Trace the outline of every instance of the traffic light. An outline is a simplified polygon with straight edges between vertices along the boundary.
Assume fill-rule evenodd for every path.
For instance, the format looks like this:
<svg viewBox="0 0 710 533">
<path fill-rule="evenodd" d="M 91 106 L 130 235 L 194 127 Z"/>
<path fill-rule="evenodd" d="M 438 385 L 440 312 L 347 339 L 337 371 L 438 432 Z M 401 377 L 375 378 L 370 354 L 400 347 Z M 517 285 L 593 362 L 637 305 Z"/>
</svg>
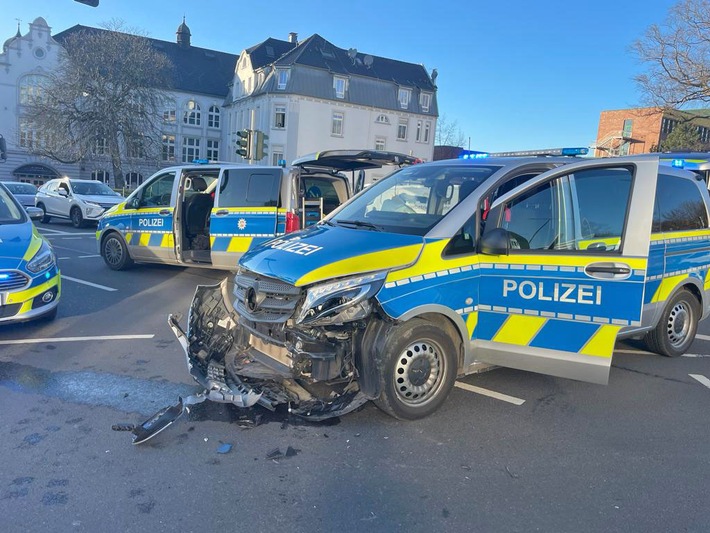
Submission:
<svg viewBox="0 0 710 533">
<path fill-rule="evenodd" d="M 99 3 L 99 0 L 74 0 L 80 3 L 88 5 L 92 7 L 98 7 Z"/>
<path fill-rule="evenodd" d="M 260 131 L 256 131 L 255 154 L 254 159 L 258 161 L 264 158 L 268 153 L 268 146 L 267 142 L 269 136 Z"/>
<path fill-rule="evenodd" d="M 251 149 L 252 131 L 247 129 L 237 131 L 238 138 L 236 142 L 237 146 L 236 153 L 244 159 L 251 159 Z"/>
<path fill-rule="evenodd" d="M 5 138 L 1 135 L 0 136 L 0 161 L 5 161 L 7 158 L 7 150 Z"/>
</svg>

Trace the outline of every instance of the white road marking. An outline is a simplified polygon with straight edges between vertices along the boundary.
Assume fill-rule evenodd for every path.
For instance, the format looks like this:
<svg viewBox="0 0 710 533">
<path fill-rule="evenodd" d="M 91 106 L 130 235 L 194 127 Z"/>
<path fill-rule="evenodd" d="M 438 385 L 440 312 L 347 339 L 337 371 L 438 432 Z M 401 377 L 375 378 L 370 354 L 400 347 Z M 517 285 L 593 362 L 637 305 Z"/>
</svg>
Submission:
<svg viewBox="0 0 710 533">
<path fill-rule="evenodd" d="M 62 280 L 67 280 L 82 284 L 83 284 L 107 291 L 112 292 L 117 291 L 117 289 L 105 286 L 74 278 L 62 274 L 61 276 Z"/>
<path fill-rule="evenodd" d="M 40 228 L 40 232 L 50 231 L 54 233 L 45 236 L 49 238 L 71 236 L 86 236 L 90 235 L 95 237 L 96 233 L 84 232 L 69 232 L 56 230 L 52 230 L 45 228 Z"/>
<path fill-rule="evenodd" d="M 62 240 L 82 240 L 82 238 L 80 237 L 62 237 L 61 241 Z"/>
<path fill-rule="evenodd" d="M 0 340 L 0 345 L 9 345 L 35 343 L 71 342 L 90 341 L 121 340 L 153 339 L 155 335 L 153 334 L 141 334 L 139 335 L 121 335 L 99 336 L 71 337 L 43 338 L 22 339 L 14 340 Z"/>
<path fill-rule="evenodd" d="M 687 354 L 682 354 L 682 357 L 695 358 L 706 358 L 710 357 L 710 355 L 702 354 L 693 354 L 685 353 Z"/>
<path fill-rule="evenodd" d="M 621 349 L 615 349 L 614 352 L 616 353 L 620 353 L 641 354 L 652 354 L 652 352 L 645 351 L 641 350 Z"/>
<path fill-rule="evenodd" d="M 710 388 L 710 379 L 702 375 L 690 374 L 688 375 L 693 378 L 705 386 L 709 388 Z"/>
<path fill-rule="evenodd" d="M 100 254 L 93 254 L 91 255 L 86 255 L 78 256 L 78 258 L 92 258 L 101 257 Z"/>
<path fill-rule="evenodd" d="M 698 334 L 695 335 L 696 339 L 704 340 L 706 341 L 710 341 L 710 336 L 706 335 Z"/>
<path fill-rule="evenodd" d="M 475 393 L 483 395 L 517 405 L 522 405 L 525 401 L 525 400 L 482 388 L 463 383 L 456 381 L 455 386 L 464 390 Z"/>
</svg>

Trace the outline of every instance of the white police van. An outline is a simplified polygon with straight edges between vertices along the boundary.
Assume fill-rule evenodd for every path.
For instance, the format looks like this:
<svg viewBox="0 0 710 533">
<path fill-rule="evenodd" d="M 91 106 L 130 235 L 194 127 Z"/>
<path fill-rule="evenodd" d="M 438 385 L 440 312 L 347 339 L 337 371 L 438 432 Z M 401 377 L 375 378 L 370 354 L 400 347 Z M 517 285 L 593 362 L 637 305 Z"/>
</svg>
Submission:
<svg viewBox="0 0 710 533">
<path fill-rule="evenodd" d="M 363 188 L 364 170 L 411 164 L 417 160 L 404 154 L 367 150 L 338 150 L 321 152 L 300 158 L 290 168 L 202 162 L 163 169 L 149 178 L 123 202 L 105 213 L 100 219 L 96 233 L 98 249 L 107 265 L 114 270 L 125 269 L 137 261 L 235 270 L 239 257 L 253 245 L 315 224 L 349 198 L 353 188 Z"/>
<path fill-rule="evenodd" d="M 404 168 L 371 186 L 313 227 L 259 245 L 242 256 L 236 279 L 196 290 L 185 333 L 173 316 L 169 321 L 185 350 L 191 375 L 207 389 L 210 399 L 244 405 L 258 403 L 270 408 L 286 403 L 294 413 L 319 419 L 345 413 L 370 400 L 395 418 L 414 419 L 432 414 L 444 401 L 457 378 L 490 364 L 599 383 L 608 381 L 615 341 L 625 337 L 643 337 L 651 349 L 669 357 L 685 353 L 695 337 L 698 322 L 710 312 L 710 197 L 703 180 L 694 173 L 659 164 L 659 157 L 631 157 L 605 159 L 550 157 L 487 158 L 433 162 Z"/>
</svg>

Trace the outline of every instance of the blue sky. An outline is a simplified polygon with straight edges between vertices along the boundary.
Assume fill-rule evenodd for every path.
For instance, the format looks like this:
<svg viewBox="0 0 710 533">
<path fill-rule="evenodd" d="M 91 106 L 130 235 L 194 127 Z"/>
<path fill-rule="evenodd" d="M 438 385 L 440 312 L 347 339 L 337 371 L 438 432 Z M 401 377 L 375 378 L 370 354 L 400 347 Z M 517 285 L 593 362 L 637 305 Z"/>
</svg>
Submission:
<svg viewBox="0 0 710 533">
<path fill-rule="evenodd" d="M 101 0 L 97 9 L 69 0 L 0 0 L 0 41 L 15 34 L 19 17 L 23 34 L 27 32 L 29 22 L 42 15 L 55 33 L 75 25 L 100 26 L 102 22 L 117 18 L 155 38 L 172 41 L 184 14 L 192 35 L 192 45 L 235 53 L 271 37 L 287 40 L 288 32 L 296 32 L 301 40 L 316 32 L 339 47 L 425 65 L 428 71 L 438 69 L 438 99 L 440 114 L 457 123 L 474 150 L 502 151 L 569 146 L 587 146 L 595 139 L 600 111 L 637 106 L 642 100 L 632 77 L 643 69 L 628 49 L 650 24 L 663 22 L 675 0 L 632 0 L 598 3 L 546 0 L 501 0 L 490 2 L 447 0 L 359 0 L 355 2 L 324 0 L 249 2 L 229 0 Z"/>
</svg>

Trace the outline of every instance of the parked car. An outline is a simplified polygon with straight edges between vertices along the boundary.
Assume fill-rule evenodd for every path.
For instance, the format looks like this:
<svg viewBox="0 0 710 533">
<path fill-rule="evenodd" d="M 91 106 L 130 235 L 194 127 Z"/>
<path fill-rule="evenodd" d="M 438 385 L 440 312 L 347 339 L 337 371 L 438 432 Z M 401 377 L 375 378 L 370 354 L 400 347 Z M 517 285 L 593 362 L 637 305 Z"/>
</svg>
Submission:
<svg viewBox="0 0 710 533">
<path fill-rule="evenodd" d="M 15 182 L 3 182 L 9 191 L 19 202 L 24 207 L 35 207 L 35 196 L 37 192 L 37 187 L 34 185 L 29 183 Z"/>
<path fill-rule="evenodd" d="M 95 180 L 82 180 L 65 177 L 52 180 L 40 187 L 35 198 L 35 205 L 43 211 L 42 222 L 47 223 L 53 218 L 69 219 L 75 228 L 80 228 L 88 222 L 96 222 L 105 211 L 123 201 L 124 197 L 103 183 Z"/>
<path fill-rule="evenodd" d="M 23 208 L 8 190 L 4 184 L 0 183 L 0 324 L 39 318 L 53 319 L 56 315 L 61 289 L 60 275 L 55 255 L 50 244 L 35 228 L 31 219 L 38 219 L 42 217 L 42 211 L 34 207 Z"/>
</svg>

